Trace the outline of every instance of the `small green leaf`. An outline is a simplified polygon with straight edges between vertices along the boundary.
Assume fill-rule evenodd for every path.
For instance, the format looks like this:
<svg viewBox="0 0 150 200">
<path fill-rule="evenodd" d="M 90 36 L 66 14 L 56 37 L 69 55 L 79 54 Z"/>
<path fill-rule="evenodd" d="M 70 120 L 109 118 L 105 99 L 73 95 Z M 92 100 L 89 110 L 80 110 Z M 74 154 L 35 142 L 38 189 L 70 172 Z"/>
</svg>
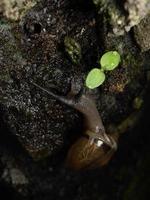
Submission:
<svg viewBox="0 0 150 200">
<path fill-rule="evenodd" d="M 115 69 L 119 64 L 120 60 L 121 60 L 120 57 L 119 53 L 116 51 L 111 51 L 107 52 L 101 57 L 100 62 L 101 66 L 103 70 L 109 70 L 107 71 Z"/>
<path fill-rule="evenodd" d="M 105 75 L 103 71 L 97 68 L 95 68 L 91 70 L 87 76 L 86 81 L 86 86 L 91 89 L 93 89 L 101 85 L 105 80 Z"/>
</svg>

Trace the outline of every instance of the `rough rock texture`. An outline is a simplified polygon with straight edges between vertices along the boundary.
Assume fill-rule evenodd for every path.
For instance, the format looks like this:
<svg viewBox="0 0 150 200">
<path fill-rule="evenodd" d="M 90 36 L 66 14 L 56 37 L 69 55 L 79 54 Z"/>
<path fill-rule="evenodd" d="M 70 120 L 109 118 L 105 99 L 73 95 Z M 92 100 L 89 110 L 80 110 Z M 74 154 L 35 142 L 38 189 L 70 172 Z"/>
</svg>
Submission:
<svg viewBox="0 0 150 200">
<path fill-rule="evenodd" d="M 130 31 L 131 28 L 136 25 L 149 13 L 150 13 L 150 1 L 148 0 L 131 0 L 119 1 L 121 2 L 114 0 L 93 0 L 94 4 L 97 6 L 99 14 L 100 13 L 102 13 L 106 11 L 108 16 L 110 19 L 110 21 L 112 28 L 113 33 L 117 35 L 122 35 L 126 32 Z"/>
<path fill-rule="evenodd" d="M 4 119 L 14 133 L 33 157 L 37 159 L 46 155 L 51 154 L 61 148 L 64 142 L 64 138 L 66 133 L 75 126 L 79 117 L 76 113 L 66 106 L 56 102 L 54 99 L 50 99 L 47 95 L 40 91 L 31 84 L 30 81 L 34 81 L 47 88 L 52 87 L 60 93 L 65 95 L 70 89 L 72 79 L 75 78 L 77 83 L 81 83 L 85 65 L 84 61 L 81 66 L 73 64 L 65 52 L 64 41 L 65 36 L 69 35 L 79 42 L 82 41 L 81 49 L 83 49 L 82 53 L 86 61 L 88 62 L 87 67 L 95 60 L 98 47 L 95 48 L 96 40 L 96 36 L 95 29 L 91 23 L 93 20 L 93 13 L 88 11 L 83 13 L 79 10 L 74 11 L 68 3 L 63 1 L 60 3 L 53 1 L 49 1 L 44 4 L 40 4 L 36 7 L 28 12 L 22 19 L 19 24 L 14 24 L 14 26 L 2 24 L 0 30 L 0 55 L 1 77 L 0 82 L 1 88 L 0 97 L 3 110 Z M 91 42 L 87 44 L 87 42 L 90 37 Z M 71 138 L 71 134 L 67 137 Z M 88 53 L 90 51 L 90 56 Z"/>
<path fill-rule="evenodd" d="M 125 33 L 125 24 L 116 27 L 116 11 L 123 19 L 130 15 L 123 14 L 125 2 L 119 4 L 115 1 L 101 1 L 96 10 L 90 0 L 77 1 L 73 0 L 46 0 L 40 2 L 35 6 L 27 11 L 18 22 L 13 22 L 3 14 L 0 25 L 0 148 L 0 194 L 11 199 L 25 199 L 48 200 L 65 199 L 82 200 L 101 199 L 108 200 L 113 199 L 126 200 L 130 199 L 145 200 L 149 190 L 149 179 L 148 173 L 150 165 L 149 154 L 149 124 L 147 116 L 149 112 L 149 98 L 147 89 L 149 78 L 150 61 L 149 40 L 139 34 L 136 38 L 137 31 Z M 79 88 L 83 87 L 85 76 L 90 69 L 97 66 L 101 55 L 108 50 L 118 50 L 123 60 L 117 69 L 107 74 L 107 80 L 100 88 L 92 92 L 93 96 L 97 99 L 97 105 L 105 125 L 111 131 L 116 130 L 120 133 L 127 133 L 120 140 L 118 150 L 114 158 L 107 167 L 89 172 L 74 172 L 64 167 L 64 161 L 70 146 L 82 132 L 82 117 L 75 111 L 51 98 L 30 84 L 30 81 L 34 81 L 46 88 L 53 88 L 55 92 L 65 96 L 70 89 L 71 80 L 75 79 Z M 125 130 L 137 123 L 139 109 L 141 114 L 136 127 L 130 131 Z M 142 43 L 145 39 L 148 43 L 144 49 Z M 147 30 L 147 25 L 142 28 Z"/>
<path fill-rule="evenodd" d="M 142 19 L 149 13 L 150 13 L 150 1 L 148 0 L 127 0 L 124 5 L 125 10 L 128 12 L 128 18 L 127 16 L 128 26 L 125 27 L 128 32 L 132 26 L 133 28 L 133 26 L 138 24 L 141 20 Z"/>
<path fill-rule="evenodd" d="M 134 27 L 134 33 L 137 44 L 138 44 L 143 52 L 146 51 L 148 51 L 150 48 L 150 36 L 149 38 L 150 32 L 150 15 L 149 15 L 143 19 L 138 25 Z"/>
<path fill-rule="evenodd" d="M 36 4 L 37 0 L 1 0 L 0 5 L 0 13 L 2 12 L 5 17 L 11 20 L 15 21 L 19 20 L 24 13 L 29 9 L 31 8 Z"/>
</svg>

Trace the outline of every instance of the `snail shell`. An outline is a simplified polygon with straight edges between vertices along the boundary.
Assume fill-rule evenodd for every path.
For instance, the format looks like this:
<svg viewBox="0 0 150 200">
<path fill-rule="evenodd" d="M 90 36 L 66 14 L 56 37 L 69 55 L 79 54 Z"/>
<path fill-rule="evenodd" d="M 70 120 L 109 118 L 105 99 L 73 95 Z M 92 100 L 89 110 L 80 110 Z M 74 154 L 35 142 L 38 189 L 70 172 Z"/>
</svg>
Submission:
<svg viewBox="0 0 150 200">
<path fill-rule="evenodd" d="M 112 146 L 109 145 L 96 136 L 97 137 L 90 137 L 90 136 L 86 134 L 81 137 L 73 144 L 68 153 L 67 159 L 66 161 L 66 165 L 71 168 L 75 170 L 88 169 L 92 169 L 101 167 L 105 165 L 109 162 L 117 148 L 116 143 L 109 135 L 109 139 L 111 142 Z"/>
</svg>

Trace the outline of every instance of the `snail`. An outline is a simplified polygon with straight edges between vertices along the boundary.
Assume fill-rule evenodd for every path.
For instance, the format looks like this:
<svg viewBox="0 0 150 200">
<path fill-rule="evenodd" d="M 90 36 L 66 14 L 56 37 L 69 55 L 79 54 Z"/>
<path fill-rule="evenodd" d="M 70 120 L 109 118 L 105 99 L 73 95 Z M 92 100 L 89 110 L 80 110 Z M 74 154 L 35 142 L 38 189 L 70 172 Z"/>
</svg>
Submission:
<svg viewBox="0 0 150 200">
<path fill-rule="evenodd" d="M 61 96 L 58 95 L 52 92 L 45 89 L 37 84 L 32 82 L 33 85 L 43 91 L 50 95 L 57 100 L 79 111 L 83 115 L 84 119 L 84 125 L 83 132 L 81 136 L 71 147 L 68 153 L 66 161 L 67 166 L 71 167 L 71 168 L 76 170 L 85 169 L 92 169 L 96 168 L 101 167 L 107 164 L 112 157 L 117 148 L 117 139 L 111 135 L 106 134 L 101 118 L 95 103 L 94 99 L 86 94 L 83 93 L 79 95 L 75 94 L 74 91 L 71 91 L 73 95 Z"/>
</svg>

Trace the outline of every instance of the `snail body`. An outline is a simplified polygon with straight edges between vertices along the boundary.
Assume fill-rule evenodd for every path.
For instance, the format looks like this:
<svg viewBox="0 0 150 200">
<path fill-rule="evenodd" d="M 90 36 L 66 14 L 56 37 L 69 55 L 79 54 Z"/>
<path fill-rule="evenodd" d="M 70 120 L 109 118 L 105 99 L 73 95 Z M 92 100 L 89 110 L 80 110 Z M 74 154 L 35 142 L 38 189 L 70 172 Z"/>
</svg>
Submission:
<svg viewBox="0 0 150 200">
<path fill-rule="evenodd" d="M 95 102 L 90 96 L 83 94 L 82 93 L 80 97 L 76 98 L 75 99 L 75 95 L 73 96 L 68 97 L 60 96 L 54 93 L 43 88 L 35 83 L 32 83 L 33 85 L 46 92 L 53 97 L 59 101 L 64 103 L 72 107 L 77 110 L 81 113 L 83 114 L 84 122 L 83 132 L 81 136 L 71 147 L 68 153 L 66 161 L 66 165 L 76 170 L 85 169 L 91 169 L 101 167 L 109 162 L 117 148 L 117 144 L 115 138 L 112 136 L 106 134 L 101 118 L 96 106 Z"/>
</svg>

